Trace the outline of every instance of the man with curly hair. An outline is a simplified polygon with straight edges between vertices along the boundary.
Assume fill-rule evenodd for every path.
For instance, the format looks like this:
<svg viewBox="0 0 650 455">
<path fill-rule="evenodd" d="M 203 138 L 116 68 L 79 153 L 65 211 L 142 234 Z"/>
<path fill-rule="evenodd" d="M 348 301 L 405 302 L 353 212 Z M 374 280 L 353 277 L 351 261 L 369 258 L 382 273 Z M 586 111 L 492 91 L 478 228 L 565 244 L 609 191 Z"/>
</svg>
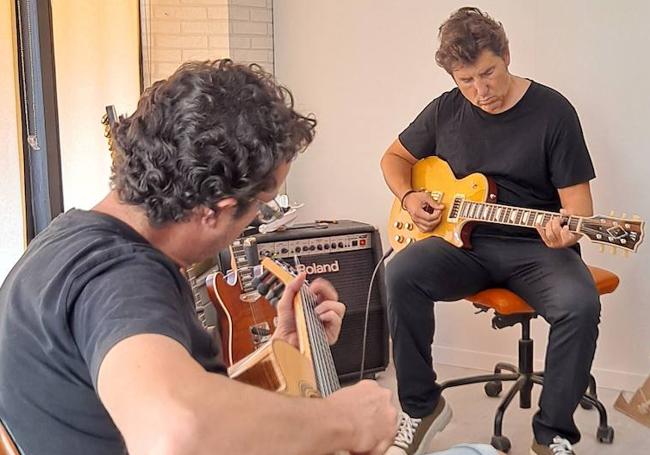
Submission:
<svg viewBox="0 0 650 455">
<path fill-rule="evenodd" d="M 254 218 L 260 205 L 273 199 L 288 173 L 292 160 L 313 138 L 315 121 L 294 111 L 291 94 L 256 66 L 247 67 L 226 60 L 182 65 L 169 79 L 157 82 L 144 93 L 133 115 L 120 119 L 115 132 L 117 155 L 112 169 L 111 192 L 90 211 L 72 209 L 54 220 L 29 246 L 0 289 L 0 418 L 25 455 L 91 454 L 95 455 L 142 454 L 328 454 L 340 450 L 380 454 L 388 447 L 397 427 L 397 412 L 390 403 L 390 392 L 367 380 L 345 388 L 322 400 L 290 398 L 227 379 L 214 342 L 197 320 L 190 287 L 179 269 L 214 255 L 231 243 Z M 324 324 L 329 342 L 337 340 L 344 309 L 330 283 L 316 280 L 311 286 L 319 301 L 316 310 Z M 290 342 L 295 339 L 295 324 L 291 302 L 305 279 L 303 274 L 288 286 L 278 306 L 279 322 L 274 337 Z"/>
<path fill-rule="evenodd" d="M 402 414 L 399 432 L 388 454 L 420 454 L 436 432 L 443 429 L 451 417 L 451 410 L 443 398 L 432 367 L 431 345 L 434 333 L 434 301 L 455 301 L 489 287 L 508 287 L 526 300 L 550 325 L 550 330 L 540 408 L 533 420 L 534 438 L 530 452 L 535 455 L 575 454 L 572 444 L 581 438 L 572 416 L 587 386 L 598 333 L 600 300 L 591 275 L 580 256 L 576 236 L 556 218 L 536 230 L 491 224 L 477 225 L 471 234 L 472 249 L 458 249 L 435 235 L 400 251 L 388 265 L 386 274 L 390 327 Z M 439 28 L 440 45 L 435 60 L 452 78 L 457 87 L 435 98 L 385 151 L 381 164 L 387 184 L 422 232 L 432 231 L 440 222 L 444 206 L 435 202 L 428 193 L 411 187 L 411 169 L 419 159 L 434 155 L 446 160 L 458 179 L 478 171 L 495 180 L 499 204 L 586 216 L 593 212 L 589 182 L 595 175 L 575 108 L 560 93 L 537 82 L 509 73 L 510 53 L 504 27 L 478 8 L 464 7 L 453 13 Z"/>
</svg>

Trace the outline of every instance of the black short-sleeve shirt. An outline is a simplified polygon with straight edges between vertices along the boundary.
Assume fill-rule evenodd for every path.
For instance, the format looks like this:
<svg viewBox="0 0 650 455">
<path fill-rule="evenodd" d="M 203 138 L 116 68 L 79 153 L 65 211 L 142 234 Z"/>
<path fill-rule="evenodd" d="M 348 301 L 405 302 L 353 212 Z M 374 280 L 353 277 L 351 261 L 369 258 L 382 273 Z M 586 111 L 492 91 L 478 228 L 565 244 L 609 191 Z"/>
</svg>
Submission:
<svg viewBox="0 0 650 455">
<path fill-rule="evenodd" d="M 118 342 L 130 336 L 143 333 L 160 334 L 176 340 L 208 371 L 226 373 L 218 357 L 219 348 L 215 339 L 204 330 L 196 316 L 190 287 L 175 264 L 127 225 L 112 217 L 93 211 L 72 210 L 56 218 L 32 243 L 0 288 L 0 415 L 26 455 L 62 455 L 77 454 L 114 455 L 126 453 L 123 439 L 97 396 L 97 377 L 103 357 Z"/>
<path fill-rule="evenodd" d="M 462 178 L 474 172 L 479 172 L 493 179 L 497 186 L 498 202 L 506 205 L 558 212 L 561 207 L 557 189 L 587 182 L 596 176 L 576 111 L 566 98 L 556 91 L 532 80 L 530 85 L 520 101 L 510 109 L 500 114 L 489 114 L 471 104 L 457 88 L 443 94 L 431 102 L 399 136 L 400 143 L 417 159 L 435 155 L 447 161 L 457 177 Z M 534 230 L 509 226 L 479 225 L 474 230 L 474 235 L 538 236 Z"/>
</svg>

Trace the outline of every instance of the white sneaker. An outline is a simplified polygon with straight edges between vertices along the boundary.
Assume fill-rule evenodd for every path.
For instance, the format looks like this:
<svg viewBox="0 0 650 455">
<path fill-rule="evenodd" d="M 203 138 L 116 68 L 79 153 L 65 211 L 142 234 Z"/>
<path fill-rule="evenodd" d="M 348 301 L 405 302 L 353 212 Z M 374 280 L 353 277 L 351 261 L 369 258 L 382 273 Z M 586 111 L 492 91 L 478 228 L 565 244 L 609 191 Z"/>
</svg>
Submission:
<svg viewBox="0 0 650 455">
<path fill-rule="evenodd" d="M 559 436 L 555 436 L 552 443 L 548 446 L 538 443 L 534 440 L 530 451 L 530 455 L 576 455 L 572 447 L 571 443 L 567 440 Z"/>
<path fill-rule="evenodd" d="M 451 419 L 452 415 L 451 407 L 447 404 L 443 397 L 441 397 L 434 411 L 428 416 L 421 418 L 413 418 L 404 412 L 401 413 L 400 424 L 393 444 L 384 455 L 421 455 L 426 453 L 435 435 L 444 429 Z"/>
</svg>

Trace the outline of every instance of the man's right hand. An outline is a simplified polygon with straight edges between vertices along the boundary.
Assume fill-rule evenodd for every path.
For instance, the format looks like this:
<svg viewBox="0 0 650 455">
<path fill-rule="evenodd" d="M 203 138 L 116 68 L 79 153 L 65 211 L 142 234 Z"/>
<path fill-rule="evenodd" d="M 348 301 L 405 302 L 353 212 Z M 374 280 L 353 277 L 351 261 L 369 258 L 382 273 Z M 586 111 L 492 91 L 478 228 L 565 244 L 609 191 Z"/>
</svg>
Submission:
<svg viewBox="0 0 650 455">
<path fill-rule="evenodd" d="M 351 431 L 351 441 L 348 449 L 357 454 L 383 455 L 392 443 L 397 430 L 399 412 L 392 403 L 390 390 L 379 386 L 375 381 L 364 380 L 352 386 L 343 388 L 331 395 L 326 399 L 337 407 L 337 413 L 350 422 L 348 426 Z"/>
<path fill-rule="evenodd" d="M 434 201 L 429 193 L 425 191 L 419 191 L 408 194 L 403 200 L 404 207 L 411 217 L 416 226 L 423 232 L 428 232 L 432 231 L 437 227 L 441 220 L 442 212 L 445 206 Z"/>
</svg>

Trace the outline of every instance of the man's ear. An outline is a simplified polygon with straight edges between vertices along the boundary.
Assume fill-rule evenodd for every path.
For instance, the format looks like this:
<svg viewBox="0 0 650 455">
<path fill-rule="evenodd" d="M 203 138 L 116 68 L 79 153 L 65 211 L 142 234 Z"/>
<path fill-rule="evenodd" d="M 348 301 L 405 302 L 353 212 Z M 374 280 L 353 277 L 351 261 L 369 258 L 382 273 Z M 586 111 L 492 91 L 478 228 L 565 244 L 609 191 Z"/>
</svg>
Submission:
<svg viewBox="0 0 650 455">
<path fill-rule="evenodd" d="M 506 68 L 509 66 L 510 62 L 510 56 L 509 49 L 507 46 L 505 50 L 504 50 L 502 58 L 505 64 Z"/>
<path fill-rule="evenodd" d="M 211 226 L 216 226 L 221 219 L 222 215 L 228 214 L 235 210 L 238 204 L 236 199 L 229 197 L 221 200 L 217 202 L 215 209 L 209 208 L 206 207 L 202 208 L 201 216 L 202 220 Z"/>
</svg>

